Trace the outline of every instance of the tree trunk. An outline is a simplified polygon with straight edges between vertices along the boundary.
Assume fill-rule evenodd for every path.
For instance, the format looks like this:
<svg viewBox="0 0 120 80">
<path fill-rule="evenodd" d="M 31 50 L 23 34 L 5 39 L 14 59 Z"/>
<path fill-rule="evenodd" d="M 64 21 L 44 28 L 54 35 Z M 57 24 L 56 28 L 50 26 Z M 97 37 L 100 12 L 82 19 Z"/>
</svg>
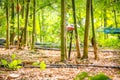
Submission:
<svg viewBox="0 0 120 80">
<path fill-rule="evenodd" d="M 92 40 L 92 45 L 94 48 L 94 53 L 95 59 L 98 59 L 97 50 L 96 38 L 95 33 L 94 22 L 94 18 L 93 9 L 92 0 L 91 1 L 91 16 L 92 28 L 92 38 L 91 42 Z"/>
<path fill-rule="evenodd" d="M 24 19 L 24 4 L 25 0 L 23 0 L 22 3 L 22 19 Z"/>
<path fill-rule="evenodd" d="M 25 21 L 24 34 L 24 46 L 27 46 L 26 41 L 27 41 L 26 37 L 27 35 L 27 31 L 28 21 L 29 9 L 30 0 L 27 0 L 27 2 L 26 9 L 27 7 L 26 12 Z"/>
<path fill-rule="evenodd" d="M 21 31 L 20 38 L 20 42 L 21 46 L 24 46 L 24 28 L 21 28 L 20 31 Z M 25 6 L 25 0 L 22 0 L 22 7 L 21 12 L 22 20 L 24 20 L 24 16 Z M 22 27 L 23 27 L 23 26 L 22 25 Z"/>
<path fill-rule="evenodd" d="M 20 13 L 19 15 L 20 11 L 20 8 L 18 8 L 17 11 L 17 19 L 18 23 L 17 21 L 18 31 L 17 30 L 18 34 L 17 32 L 18 36 L 18 49 L 20 49 L 20 32 L 19 32 L 20 30 L 19 21 L 20 23 L 19 18 Z M 19 4 L 19 0 L 17 0 L 17 7 L 20 7 L 18 6 Z"/>
<path fill-rule="evenodd" d="M 65 0 L 61 0 L 61 61 L 64 61 L 67 53 L 66 50 L 67 50 L 66 47 L 66 33 L 65 20 Z"/>
<path fill-rule="evenodd" d="M 32 42 L 31 49 L 34 49 L 35 35 L 35 31 L 36 23 L 36 16 L 35 18 L 36 10 L 36 0 L 34 0 L 33 3 L 33 25 L 32 38 Z"/>
<path fill-rule="evenodd" d="M 75 32 L 76 44 L 77 54 L 77 58 L 80 58 L 81 57 L 80 52 L 80 47 L 78 35 L 77 28 L 76 18 L 75 7 L 75 0 L 72 0 L 73 15 L 74 23 Z"/>
<path fill-rule="evenodd" d="M 104 8 L 104 13 L 103 11 L 104 15 L 104 28 L 108 27 L 107 26 L 107 14 L 106 16 L 107 12 L 106 8 Z M 107 37 L 107 34 L 104 34 L 104 39 L 108 38 Z M 106 0 L 104 4 L 106 5 L 107 1 L 106 3 Z"/>
<path fill-rule="evenodd" d="M 117 16 L 117 12 L 113 6 L 114 19 L 116 28 L 118 28 Z M 116 35 L 118 36 L 118 39 L 120 39 L 120 34 Z M 118 2 L 115 0 L 114 0 L 114 2 Z"/>
<path fill-rule="evenodd" d="M 88 40 L 89 32 L 90 20 L 90 16 L 91 4 L 91 0 L 87 0 L 86 9 L 86 16 L 85 27 L 85 31 L 84 40 L 84 44 L 83 57 L 81 58 L 85 59 L 88 58 Z"/>
<path fill-rule="evenodd" d="M 14 1 L 12 0 L 11 3 L 12 1 L 11 10 L 12 8 L 11 13 L 11 24 L 12 24 L 10 32 L 10 44 L 13 45 L 15 35 L 14 28 L 14 19 L 15 21 L 14 16 Z"/>
<path fill-rule="evenodd" d="M 6 25 L 7 23 L 6 30 L 6 49 L 10 48 L 9 47 L 9 8 L 8 10 L 9 6 L 8 8 L 8 2 L 10 1 L 6 0 L 6 4 L 5 2 L 6 6 L 6 17 L 7 21 Z"/>
</svg>

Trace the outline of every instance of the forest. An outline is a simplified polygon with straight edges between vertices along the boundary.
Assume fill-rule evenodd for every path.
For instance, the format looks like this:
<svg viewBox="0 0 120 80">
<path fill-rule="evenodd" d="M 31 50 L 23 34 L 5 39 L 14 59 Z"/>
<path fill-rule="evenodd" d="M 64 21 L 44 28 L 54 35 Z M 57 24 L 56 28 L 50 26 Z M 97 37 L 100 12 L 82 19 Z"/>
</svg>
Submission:
<svg viewBox="0 0 120 80">
<path fill-rule="evenodd" d="M 0 80 L 120 80 L 120 4 L 120 0 L 0 0 Z"/>
</svg>

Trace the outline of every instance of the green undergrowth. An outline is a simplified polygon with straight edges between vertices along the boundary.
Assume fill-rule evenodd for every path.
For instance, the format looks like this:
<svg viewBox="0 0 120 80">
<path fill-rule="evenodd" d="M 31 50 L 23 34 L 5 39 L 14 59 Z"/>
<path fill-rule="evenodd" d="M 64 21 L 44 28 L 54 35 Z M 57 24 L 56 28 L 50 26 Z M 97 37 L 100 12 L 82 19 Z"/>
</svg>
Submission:
<svg viewBox="0 0 120 80">
<path fill-rule="evenodd" d="M 103 73 L 100 73 L 93 76 L 90 76 L 88 72 L 82 72 L 78 74 L 77 75 L 74 79 L 75 80 L 112 80 L 110 78 Z"/>
<path fill-rule="evenodd" d="M 16 58 L 16 54 L 13 53 L 11 56 L 11 60 L 9 61 L 5 59 L 1 59 L 0 62 L 1 65 L 0 66 L 6 68 L 10 70 L 16 70 L 22 67 L 22 66 L 19 65 L 23 63 L 22 62 L 21 60 Z"/>
<path fill-rule="evenodd" d="M 31 65 L 35 66 L 39 66 L 40 68 L 40 70 L 45 70 L 46 69 L 46 65 L 44 61 L 40 61 L 42 62 L 35 62 Z"/>
<path fill-rule="evenodd" d="M 112 38 L 109 38 L 105 39 L 100 39 L 98 40 L 98 44 L 102 47 L 107 47 L 116 49 L 120 49 L 120 39 Z"/>
</svg>

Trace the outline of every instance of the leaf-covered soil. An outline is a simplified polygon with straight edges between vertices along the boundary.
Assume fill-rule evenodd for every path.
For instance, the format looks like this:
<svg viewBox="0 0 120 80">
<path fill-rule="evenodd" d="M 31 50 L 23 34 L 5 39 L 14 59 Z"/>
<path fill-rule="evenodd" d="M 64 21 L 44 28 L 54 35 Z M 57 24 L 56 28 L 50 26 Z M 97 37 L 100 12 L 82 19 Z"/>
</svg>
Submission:
<svg viewBox="0 0 120 80">
<path fill-rule="evenodd" d="M 0 59 L 4 59 L 9 60 L 11 59 L 10 55 L 14 53 L 17 55 L 17 59 L 21 59 L 22 61 L 27 63 L 38 62 L 45 61 L 46 64 L 84 64 L 108 66 L 120 66 L 120 52 L 118 51 L 112 51 L 112 52 L 108 50 L 103 52 L 99 51 L 98 50 L 99 60 L 94 60 L 94 56 L 93 52 L 89 52 L 89 58 L 86 60 L 84 60 L 76 59 L 76 51 L 74 51 L 71 53 L 71 57 L 70 61 L 66 61 L 65 63 L 60 62 L 60 51 L 50 50 L 39 50 L 39 49 L 34 51 L 25 49 L 23 50 L 11 49 L 5 50 L 4 48 L 0 48 Z M 15 71 L 9 70 L 2 68 L 0 68 L 0 80 L 73 80 L 78 73 L 83 72 L 88 72 L 90 76 L 91 75 L 95 75 L 99 73 L 103 73 L 108 76 L 113 80 L 120 80 L 120 69 L 114 68 L 99 67 L 81 66 L 82 67 L 74 68 L 48 68 L 44 70 L 40 70 L 39 68 L 24 68 L 24 67 Z"/>
</svg>

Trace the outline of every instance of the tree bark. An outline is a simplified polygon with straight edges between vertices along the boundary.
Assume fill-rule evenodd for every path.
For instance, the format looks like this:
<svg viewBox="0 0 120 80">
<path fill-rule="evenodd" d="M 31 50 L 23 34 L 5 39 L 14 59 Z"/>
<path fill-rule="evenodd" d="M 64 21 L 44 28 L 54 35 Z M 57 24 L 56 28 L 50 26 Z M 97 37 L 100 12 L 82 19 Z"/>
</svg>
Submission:
<svg viewBox="0 0 120 80">
<path fill-rule="evenodd" d="M 35 31 L 36 25 L 36 16 L 35 18 L 36 10 L 36 0 L 34 0 L 33 3 L 33 25 L 32 38 L 32 42 L 31 49 L 34 49 L 35 35 Z"/>
<path fill-rule="evenodd" d="M 74 24 L 75 32 L 76 44 L 77 54 L 77 58 L 80 58 L 81 57 L 80 52 L 80 47 L 78 35 L 77 28 L 76 18 L 75 7 L 75 0 L 72 0 L 72 4 L 73 14 Z"/>
<path fill-rule="evenodd" d="M 27 31 L 28 21 L 29 9 L 30 0 L 27 0 L 27 2 L 26 9 L 27 7 L 26 11 L 25 20 L 24 33 L 24 46 L 27 46 L 26 41 L 27 43 L 26 35 L 27 37 Z"/>
<path fill-rule="evenodd" d="M 94 53 L 95 59 L 99 59 L 98 58 L 97 50 L 98 50 L 96 42 L 95 30 L 94 25 L 94 18 L 93 9 L 92 0 L 91 1 L 91 16 L 92 28 L 92 38 L 91 42 L 92 40 L 92 45 L 94 48 Z"/>
<path fill-rule="evenodd" d="M 86 15 L 85 28 L 84 41 L 84 46 L 83 55 L 82 59 L 84 59 L 88 58 L 88 40 L 89 32 L 90 20 L 90 16 L 91 4 L 91 0 L 87 0 L 86 9 Z"/>
<path fill-rule="evenodd" d="M 23 0 L 22 3 L 22 19 L 24 19 L 24 6 L 25 0 Z"/>
<path fill-rule="evenodd" d="M 107 14 L 106 16 L 107 12 L 106 6 L 103 11 L 105 12 L 103 12 L 104 18 L 104 28 L 108 27 L 107 26 Z M 105 39 L 109 36 L 107 34 L 104 34 L 104 39 Z M 104 4 L 105 6 L 107 3 L 107 1 L 105 1 Z"/>
<path fill-rule="evenodd" d="M 6 4 L 5 2 L 6 6 L 6 17 L 7 21 L 6 25 L 7 23 L 6 30 L 6 49 L 9 49 L 9 8 L 8 10 L 9 6 L 8 8 L 8 2 L 10 1 L 6 0 Z"/>
<path fill-rule="evenodd" d="M 14 29 L 14 23 L 15 19 L 14 18 L 14 2 L 15 1 L 11 0 L 12 3 L 11 8 L 12 9 L 11 12 L 11 23 L 12 25 L 10 31 L 10 44 L 13 45 L 14 41 L 15 34 Z"/>
<path fill-rule="evenodd" d="M 18 34 L 17 32 L 18 38 L 18 49 L 22 48 L 20 46 L 20 30 L 19 21 L 20 23 L 19 18 L 20 12 L 20 8 L 18 8 L 17 13 L 17 22 L 18 32 L 17 30 Z M 17 0 L 17 8 L 19 4 L 19 0 Z"/>
<path fill-rule="evenodd" d="M 66 47 L 66 33 L 65 20 L 65 0 L 61 0 L 61 61 L 64 61 L 67 53 L 66 50 L 67 50 Z"/>
</svg>

